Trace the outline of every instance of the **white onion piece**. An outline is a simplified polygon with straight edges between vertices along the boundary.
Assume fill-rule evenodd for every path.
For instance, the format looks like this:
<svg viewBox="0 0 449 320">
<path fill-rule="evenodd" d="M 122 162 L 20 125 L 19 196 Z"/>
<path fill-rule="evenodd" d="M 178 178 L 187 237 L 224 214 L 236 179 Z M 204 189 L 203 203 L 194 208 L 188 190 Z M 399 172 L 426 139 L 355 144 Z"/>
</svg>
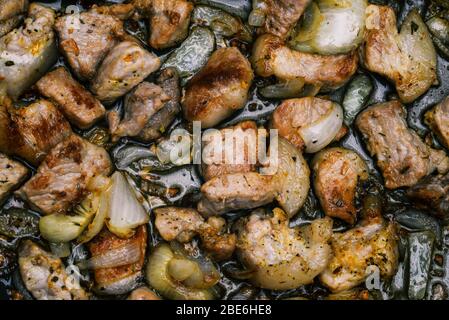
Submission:
<svg viewBox="0 0 449 320">
<path fill-rule="evenodd" d="M 79 267 L 83 269 L 91 269 L 112 268 L 132 264 L 140 260 L 141 256 L 141 252 L 139 243 L 135 240 L 120 247 L 106 251 L 102 254 L 93 257 L 80 263 Z"/>
<path fill-rule="evenodd" d="M 145 211 L 142 205 L 138 200 L 135 193 L 131 188 L 123 174 L 117 171 L 111 176 L 112 184 L 109 193 L 109 206 L 108 219 L 106 221 L 107 226 L 111 232 L 122 238 L 129 238 L 135 233 L 134 229 L 139 226 L 145 224 L 149 221 L 149 216 Z"/>
<path fill-rule="evenodd" d="M 322 149 L 332 142 L 332 141 L 340 130 L 342 126 L 343 122 L 343 111 L 340 105 L 336 103 L 332 103 L 332 108 L 317 121 L 306 126 L 301 128 L 299 132 L 306 146 L 305 152 L 310 153 L 314 153 Z"/>
</svg>

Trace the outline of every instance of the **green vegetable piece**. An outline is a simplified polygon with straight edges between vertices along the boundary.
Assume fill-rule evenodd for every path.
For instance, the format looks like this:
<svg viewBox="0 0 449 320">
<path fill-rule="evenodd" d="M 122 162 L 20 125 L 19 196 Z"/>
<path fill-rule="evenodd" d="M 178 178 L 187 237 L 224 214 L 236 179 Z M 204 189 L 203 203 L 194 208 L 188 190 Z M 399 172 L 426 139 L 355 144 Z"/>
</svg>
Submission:
<svg viewBox="0 0 449 320">
<path fill-rule="evenodd" d="M 344 114 L 344 120 L 346 125 L 351 125 L 358 113 L 361 111 L 368 101 L 372 91 L 373 91 L 373 85 L 368 75 L 361 74 L 354 77 L 354 79 L 349 83 L 343 102 Z"/>
<path fill-rule="evenodd" d="M 12 208 L 1 214 L 0 215 L 0 234 L 5 236 L 14 238 L 30 236 L 36 236 L 39 232 L 39 217 L 36 215 L 25 209 L 16 208 Z"/>
</svg>

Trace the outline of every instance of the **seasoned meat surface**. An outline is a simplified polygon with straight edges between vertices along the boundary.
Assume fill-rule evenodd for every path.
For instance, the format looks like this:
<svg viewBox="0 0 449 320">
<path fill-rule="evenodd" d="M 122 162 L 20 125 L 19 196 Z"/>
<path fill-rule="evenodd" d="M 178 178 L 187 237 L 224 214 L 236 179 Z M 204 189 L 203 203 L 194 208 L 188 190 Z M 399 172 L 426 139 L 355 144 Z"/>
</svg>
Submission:
<svg viewBox="0 0 449 320">
<path fill-rule="evenodd" d="M 328 88 L 338 88 L 347 82 L 355 72 L 358 66 L 358 57 L 356 53 L 352 53 L 340 55 L 332 55 L 328 56 L 306 53 L 289 49 L 281 39 L 272 35 L 266 34 L 259 37 L 254 44 L 251 60 L 255 73 L 263 77 L 276 76 L 277 78 L 287 80 L 300 77 L 307 83 Z"/>
<path fill-rule="evenodd" d="M 159 58 L 155 55 L 147 51 L 134 41 L 125 41 L 120 43 L 112 49 L 103 61 L 93 82 L 91 87 L 92 91 L 98 99 L 107 104 L 111 103 L 131 90 L 153 72 L 159 69 L 161 63 Z"/>
<path fill-rule="evenodd" d="M 181 90 L 179 82 L 179 76 L 177 70 L 174 68 L 167 68 L 162 70 L 159 76 L 156 80 L 156 84 L 160 86 L 165 94 L 169 97 L 169 100 L 164 104 L 162 108 L 151 117 L 143 129 L 139 134 L 139 139 L 146 141 L 154 140 L 160 138 L 166 131 L 177 115 L 181 111 L 180 102 Z"/>
<path fill-rule="evenodd" d="M 88 247 L 92 256 L 97 256 L 120 247 L 134 242 L 137 243 L 140 249 L 140 255 L 138 261 L 132 264 L 114 267 L 95 269 L 94 274 L 96 284 L 95 289 L 101 294 L 109 294 L 114 295 L 127 293 L 131 291 L 139 285 L 139 281 L 142 276 L 142 270 L 145 259 L 147 240 L 147 228 L 144 224 L 143 226 L 138 227 L 136 234 L 130 238 L 126 239 L 121 239 L 105 229 L 88 244 Z"/>
<path fill-rule="evenodd" d="M 449 148 L 449 96 L 442 101 L 430 110 L 425 114 L 425 121 L 430 127 L 434 133 L 435 133 L 446 148 Z"/>
<path fill-rule="evenodd" d="M 311 1 L 309 0 L 262 0 L 260 5 L 265 15 L 265 20 L 263 24 L 259 29 L 259 34 L 268 33 L 277 36 L 283 39 L 287 37 L 291 29 L 295 26 L 302 15 L 305 9 Z"/>
<path fill-rule="evenodd" d="M 362 55 L 364 63 L 368 70 L 384 75 L 394 83 L 400 98 L 405 103 L 410 103 L 427 91 L 430 87 L 437 80 L 436 67 L 436 53 L 432 41 L 424 23 L 417 12 L 413 12 L 408 18 L 409 22 L 403 24 L 400 33 L 398 33 L 395 12 L 391 7 L 385 6 L 369 5 L 366 11 L 367 16 L 366 21 L 366 26 L 367 32 L 365 38 L 364 50 Z M 427 50 L 433 53 L 433 58 L 429 60 L 429 55 L 423 52 L 423 46 Z"/>
<path fill-rule="evenodd" d="M 163 107 L 165 102 L 171 98 L 166 95 L 161 87 L 152 83 L 146 82 L 142 82 L 130 93 L 125 97 L 124 106 L 125 104 L 124 117 L 121 121 L 117 111 L 111 111 L 108 116 L 109 125 L 113 141 L 117 141 L 120 137 L 129 136 L 131 137 L 139 135 L 148 123 L 149 119 Z"/>
<path fill-rule="evenodd" d="M 60 67 L 49 73 L 38 81 L 36 85 L 41 94 L 47 97 L 57 104 L 60 110 L 69 121 L 81 129 L 86 129 L 90 127 L 104 116 L 105 112 L 105 108 L 93 95 L 74 79 L 64 67 Z"/>
<path fill-rule="evenodd" d="M 0 150 L 5 153 L 21 157 L 35 165 L 39 164 L 48 152 L 56 145 L 70 136 L 72 132 L 69 124 L 59 110 L 50 102 L 46 100 L 38 100 L 30 105 L 16 110 L 11 104 L 0 104 L 0 128 L 1 132 Z"/>
<path fill-rule="evenodd" d="M 90 189 L 89 182 L 96 176 L 109 174 L 112 166 L 108 153 L 103 148 L 98 147 L 75 135 L 72 135 L 52 149 L 38 169 L 37 172 L 17 193 L 24 199 L 34 208 L 45 214 L 60 213 L 65 212 L 80 202 Z"/>
<path fill-rule="evenodd" d="M 218 176 L 235 173 L 240 173 L 256 171 L 257 153 L 257 136 L 258 132 L 257 124 L 253 121 L 245 121 L 233 126 L 224 128 L 209 138 L 203 136 L 203 154 L 202 175 L 206 181 Z M 233 137 L 233 140 L 226 142 L 226 137 Z M 205 155 L 209 159 L 207 163 L 204 159 Z"/>
<path fill-rule="evenodd" d="M 414 185 L 422 178 L 436 170 L 443 173 L 449 169 L 449 160 L 443 151 L 433 149 L 424 143 L 417 134 L 407 126 L 405 109 L 398 100 L 374 105 L 359 114 L 356 120 L 356 125 L 366 140 L 368 150 L 377 160 L 377 164 L 381 170 L 385 181 L 385 186 L 390 189 Z"/>
<path fill-rule="evenodd" d="M 27 289 L 33 296 L 36 300 L 86 300 L 90 297 L 80 285 L 76 278 L 68 274 L 65 267 L 60 259 L 45 251 L 35 243 L 30 240 L 25 240 L 21 245 L 19 249 L 19 268 L 22 279 Z"/>
<path fill-rule="evenodd" d="M 27 11 L 28 5 L 28 0 L 0 0 L 0 38 L 6 34 L 19 25 L 23 18 L 23 14 Z"/>
<path fill-rule="evenodd" d="M 97 10 L 90 10 L 79 14 L 64 15 L 58 18 L 55 24 L 55 28 L 59 36 L 59 45 L 62 52 L 65 56 L 72 69 L 79 78 L 84 80 L 94 78 L 98 66 L 106 55 L 118 42 L 125 34 L 123 27 L 123 22 L 118 18 L 107 13 L 102 13 Z"/>
<path fill-rule="evenodd" d="M 282 210 L 275 208 L 271 217 L 257 212 L 252 214 L 248 218 L 244 218 L 239 229 L 237 247 L 237 252 L 240 259 L 248 269 L 254 271 L 250 280 L 255 285 L 262 288 L 277 290 L 286 290 L 312 283 L 314 278 L 324 270 L 331 257 L 332 252 L 328 242 L 332 235 L 332 220 L 328 218 L 314 220 L 311 224 L 297 228 L 290 228 L 288 224 L 288 217 Z"/>
<path fill-rule="evenodd" d="M 237 110 L 243 108 L 248 98 L 248 92 L 253 80 L 253 74 L 250 63 L 240 52 L 237 48 L 229 47 L 231 48 L 220 48 L 214 52 L 207 63 L 188 83 L 185 88 L 185 94 L 182 101 L 182 105 L 185 118 L 190 121 L 201 121 L 202 127 L 207 128 L 214 126 Z"/>
<path fill-rule="evenodd" d="M 134 3 L 137 8 L 141 11 L 144 16 L 149 17 L 150 33 L 149 44 L 156 49 L 165 49 L 177 45 L 187 37 L 190 20 L 190 16 L 194 6 L 191 2 L 184 0 L 135 0 Z"/>
<path fill-rule="evenodd" d="M 6 83 L 8 95 L 16 100 L 22 94 L 42 76 L 57 60 L 57 54 L 56 39 L 53 27 L 55 20 L 55 12 L 51 9 L 36 3 L 32 3 L 29 7 L 28 16 L 23 25 L 9 33 L 0 39 L 0 79 Z"/>
<path fill-rule="evenodd" d="M 18 187 L 27 177 L 29 172 L 28 168 L 19 162 L 11 159 L 5 155 L 0 153 L 0 204 L 2 204 L 12 191 Z"/>
<path fill-rule="evenodd" d="M 322 151 L 313 158 L 314 186 L 315 192 L 326 215 L 332 217 L 339 218 L 350 224 L 354 224 L 356 220 L 357 211 L 355 203 L 357 194 L 357 188 L 360 182 L 367 179 L 369 175 L 367 165 L 356 152 L 341 148 L 330 148 Z"/>
</svg>

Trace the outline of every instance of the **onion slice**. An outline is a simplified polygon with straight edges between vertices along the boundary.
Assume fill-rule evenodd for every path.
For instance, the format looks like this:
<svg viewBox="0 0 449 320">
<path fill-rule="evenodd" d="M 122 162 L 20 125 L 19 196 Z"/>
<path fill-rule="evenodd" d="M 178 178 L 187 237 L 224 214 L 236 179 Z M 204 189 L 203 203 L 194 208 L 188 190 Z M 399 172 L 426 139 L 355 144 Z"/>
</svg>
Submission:
<svg viewBox="0 0 449 320">
<path fill-rule="evenodd" d="M 80 263 L 79 266 L 82 269 L 91 269 L 112 268 L 132 264 L 140 260 L 141 256 L 141 249 L 139 243 L 135 240 L 120 247 L 110 250 L 105 251 L 104 253 L 93 257 Z"/>
<path fill-rule="evenodd" d="M 305 152 L 310 153 L 314 153 L 322 149 L 332 142 L 332 141 L 340 130 L 342 126 L 343 122 L 343 111 L 341 106 L 336 103 L 332 103 L 332 108 L 317 121 L 310 124 L 300 129 L 299 132 L 301 136 L 305 143 L 306 147 Z"/>
<path fill-rule="evenodd" d="M 134 229 L 139 226 L 145 224 L 149 221 L 149 216 L 144 209 L 142 205 L 138 200 L 135 192 L 131 188 L 124 175 L 120 172 L 116 171 L 111 178 L 112 184 L 109 192 L 109 202 L 108 219 L 106 220 L 106 224 L 110 231 L 116 235 L 123 238 L 128 238 L 132 236 L 135 231 Z"/>
</svg>

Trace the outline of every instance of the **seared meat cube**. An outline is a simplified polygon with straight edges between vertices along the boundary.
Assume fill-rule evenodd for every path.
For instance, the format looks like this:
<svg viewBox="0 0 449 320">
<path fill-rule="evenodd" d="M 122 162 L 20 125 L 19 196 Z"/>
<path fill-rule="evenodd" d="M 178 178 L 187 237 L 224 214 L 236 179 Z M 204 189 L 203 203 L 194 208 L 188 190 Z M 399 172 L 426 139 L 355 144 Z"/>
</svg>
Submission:
<svg viewBox="0 0 449 320">
<path fill-rule="evenodd" d="M 449 148 L 449 96 L 440 103 L 433 108 L 425 114 L 425 121 L 436 134 L 441 142 L 443 143 L 446 148 Z"/>
<path fill-rule="evenodd" d="M 328 218 L 314 220 L 311 224 L 297 228 L 290 228 L 288 217 L 280 208 L 274 208 L 272 217 L 262 212 L 255 212 L 238 222 L 238 231 L 237 253 L 240 259 L 248 269 L 254 271 L 249 280 L 256 286 L 263 288 L 275 290 L 286 290 L 312 283 L 315 277 L 325 269 L 331 257 L 332 252 L 328 242 L 332 235 L 332 220 Z"/>
<path fill-rule="evenodd" d="M 47 252 L 30 240 L 25 240 L 21 245 L 19 249 L 19 266 L 22 279 L 26 287 L 31 293 L 36 300 L 88 300 L 88 296 L 75 277 L 68 275 L 64 265 L 60 259 Z"/>
<path fill-rule="evenodd" d="M 0 128 L 1 132 L 0 150 L 4 153 L 21 157 L 35 165 L 39 164 L 48 152 L 56 145 L 70 136 L 72 132 L 69 124 L 64 117 L 53 104 L 45 100 L 39 100 L 26 107 L 16 109 L 11 105 L 0 104 Z"/>
<path fill-rule="evenodd" d="M 217 215 L 234 210 L 255 208 L 272 202 L 278 194 L 279 190 L 278 180 L 273 178 L 273 176 L 263 175 L 253 172 L 239 173 L 225 175 L 216 177 L 208 181 L 202 185 L 201 190 L 203 197 L 198 204 L 197 210 L 204 216 Z"/>
<path fill-rule="evenodd" d="M 318 86 L 323 86 L 328 89 L 338 88 L 345 84 L 357 70 L 358 64 L 358 57 L 355 52 L 348 54 L 326 56 L 301 52 L 288 48 L 282 40 L 275 36 L 266 34 L 259 37 L 255 42 L 251 59 L 255 73 L 263 77 L 268 77 L 273 75 L 280 79 L 288 80 L 300 77 L 304 79 L 305 83 L 312 84 Z"/>
<path fill-rule="evenodd" d="M 279 37 L 283 39 L 287 38 L 289 32 L 297 23 L 306 8 L 311 1 L 309 0 L 260 0 L 259 3 L 260 9 L 255 10 L 260 10 L 265 14 L 265 19 L 260 29 L 258 30 L 260 34 L 269 33 Z"/>
<path fill-rule="evenodd" d="M 322 151 L 315 156 L 313 160 L 314 180 L 314 184 L 315 192 L 326 215 L 332 217 L 339 218 L 350 224 L 354 224 L 356 220 L 357 210 L 355 204 L 357 189 L 360 182 L 368 179 L 368 167 L 358 154 L 353 151 L 341 148 L 330 148 Z"/>
<path fill-rule="evenodd" d="M 85 80 L 94 78 L 98 66 L 106 55 L 118 42 L 125 34 L 123 27 L 123 22 L 117 17 L 92 9 L 86 12 L 72 14 L 59 17 L 55 24 L 55 28 L 58 33 L 60 42 L 59 44 L 61 49 L 72 69 L 79 78 Z"/>
<path fill-rule="evenodd" d="M 111 111 L 108 115 L 109 126 L 113 141 L 117 141 L 120 137 L 129 136 L 131 137 L 138 136 L 147 124 L 150 118 L 164 106 L 164 103 L 170 99 L 163 91 L 162 88 L 152 83 L 146 82 L 142 82 L 130 93 L 125 98 L 124 117 L 121 121 L 118 111 Z"/>
<path fill-rule="evenodd" d="M 420 182 L 407 190 L 407 196 L 419 207 L 426 209 L 430 209 L 429 212 L 436 215 L 437 217 L 445 219 L 445 218 L 449 217 L 449 174 L 444 175 L 429 176 L 420 181 Z"/>
<path fill-rule="evenodd" d="M 55 12 L 51 9 L 33 2 L 29 8 L 28 17 L 25 21 L 24 25 L 19 28 L 12 31 L 0 39 L 0 79 L 4 80 L 7 86 L 7 92 L 13 99 L 17 99 L 20 95 L 40 78 L 57 60 L 57 50 L 55 36 L 52 28 L 55 20 Z"/>
<path fill-rule="evenodd" d="M 134 236 L 127 239 L 121 239 L 105 229 L 90 242 L 88 243 L 88 247 L 93 257 L 106 253 L 108 251 L 113 250 L 132 243 L 136 243 L 140 249 L 140 255 L 137 261 L 131 264 L 121 266 L 95 269 L 94 274 L 96 284 L 95 288 L 97 292 L 101 294 L 114 295 L 127 293 L 134 289 L 139 285 L 139 281 L 142 277 L 142 270 L 145 259 L 147 240 L 147 227 L 144 225 L 138 228 Z"/>
<path fill-rule="evenodd" d="M 234 126 L 225 128 L 219 131 L 219 136 L 203 136 L 203 156 L 208 157 L 207 162 L 203 160 L 202 169 L 202 175 L 206 181 L 218 176 L 235 173 L 242 173 L 256 171 L 258 129 L 256 123 L 252 121 L 244 121 Z M 233 137 L 232 141 L 226 144 L 225 137 Z M 232 159 L 228 158 L 232 155 Z"/>
<path fill-rule="evenodd" d="M 159 68 L 161 63 L 158 57 L 142 48 L 137 42 L 131 41 L 125 41 L 120 43 L 112 49 L 103 61 L 93 82 L 91 88 L 97 98 L 105 103 L 111 103 L 134 88 L 148 76 Z"/>
<path fill-rule="evenodd" d="M 103 106 L 98 100 L 94 98 L 92 94 L 76 81 L 64 67 L 60 67 L 49 73 L 38 81 L 36 85 L 41 94 L 49 98 L 56 103 L 60 110 L 68 119 L 72 123 L 82 129 L 87 129 L 104 116 L 105 110 Z"/>
<path fill-rule="evenodd" d="M 28 5 L 28 0 L 0 0 L 0 38 L 6 34 L 19 25 L 23 18 L 23 14 L 27 11 Z"/>
<path fill-rule="evenodd" d="M 27 177 L 29 170 L 24 165 L 17 161 L 13 160 L 2 154 L 0 154 L 0 204 L 9 196 L 10 192 L 17 188 L 25 179 Z"/>
<path fill-rule="evenodd" d="M 406 18 L 398 34 L 395 11 L 388 6 L 369 5 L 367 9 L 365 45 L 362 56 L 367 69 L 385 76 L 394 83 L 400 98 L 405 103 L 410 103 L 427 91 L 437 79 L 436 69 L 437 57 L 430 35 L 425 24 L 417 11 L 412 11 Z"/>
<path fill-rule="evenodd" d="M 237 48 L 232 47 L 217 49 L 211 56 L 208 62 L 186 85 L 185 92 L 182 102 L 185 118 L 190 121 L 201 121 L 202 127 L 207 128 L 214 126 L 237 110 L 243 108 L 248 98 L 248 92 L 254 77 L 249 61 L 243 56 Z"/>
<path fill-rule="evenodd" d="M 382 217 L 380 211 L 380 199 L 376 198 L 377 196 L 370 195 L 365 200 L 364 206 L 365 216 L 359 226 L 342 233 L 334 233 L 331 242 L 333 256 L 326 268 L 320 276 L 320 281 L 333 292 L 338 292 L 356 287 L 364 281 L 370 273 L 369 268 L 378 267 L 380 276 L 384 278 L 393 276 L 397 270 L 399 254 L 397 242 L 398 238 L 395 225 L 391 222 L 385 222 Z"/>
<path fill-rule="evenodd" d="M 374 105 L 368 108 L 358 115 L 356 121 L 356 125 L 366 140 L 368 149 L 373 156 L 376 156 L 378 165 L 382 172 L 385 180 L 385 186 L 390 189 L 414 185 L 422 178 L 437 169 L 441 173 L 446 172 L 449 168 L 449 160 L 443 151 L 433 149 L 426 145 L 415 132 L 407 127 L 406 116 L 406 111 L 399 101 L 390 101 L 390 102 Z"/>
<path fill-rule="evenodd" d="M 346 133 L 346 128 L 342 126 L 343 121 L 342 110 L 340 106 L 331 101 L 313 97 L 306 97 L 298 99 L 289 99 L 282 102 L 272 114 L 271 125 L 273 128 L 278 130 L 280 136 L 286 139 L 300 150 L 305 150 L 312 153 L 318 151 L 334 140 L 337 140 Z M 328 119 L 330 114 L 334 118 L 332 126 L 325 126 L 329 131 L 329 135 L 327 141 L 310 141 L 310 134 L 304 137 L 303 135 L 306 129 L 321 121 L 326 121 L 322 118 Z M 336 113 L 333 115 L 330 113 Z"/>
<path fill-rule="evenodd" d="M 195 210 L 190 208 L 162 207 L 154 210 L 156 216 L 155 223 L 156 227 L 162 238 L 166 241 L 171 241 L 176 240 L 182 243 L 191 241 L 194 236 L 198 234 L 200 236 L 203 248 L 217 260 L 223 260 L 227 259 L 233 254 L 236 243 L 236 237 L 234 234 L 226 233 L 226 221 L 220 217 L 211 217 L 205 222 L 202 216 Z"/>
<path fill-rule="evenodd" d="M 134 3 L 144 16 L 149 17 L 150 31 L 150 35 L 149 44 L 156 49 L 165 49 L 176 45 L 183 41 L 187 37 L 190 20 L 190 16 L 194 6 L 191 2 L 184 0 L 135 0 Z"/>
<path fill-rule="evenodd" d="M 73 135 L 52 149 L 43 162 L 39 167 L 37 172 L 17 193 L 34 208 L 45 214 L 59 213 L 63 213 L 80 202 L 90 190 L 90 183 L 94 177 L 101 175 L 109 175 L 112 165 L 108 154 L 103 148 L 98 147 L 75 135 Z"/>
<path fill-rule="evenodd" d="M 180 111 L 180 98 L 181 92 L 179 82 L 179 76 L 177 70 L 174 68 L 165 68 L 161 73 L 155 82 L 162 88 L 164 93 L 170 97 L 170 98 L 158 112 L 151 117 L 146 125 L 139 135 L 139 139 L 146 141 L 154 140 L 160 138 L 166 131 L 177 115 Z"/>
</svg>

